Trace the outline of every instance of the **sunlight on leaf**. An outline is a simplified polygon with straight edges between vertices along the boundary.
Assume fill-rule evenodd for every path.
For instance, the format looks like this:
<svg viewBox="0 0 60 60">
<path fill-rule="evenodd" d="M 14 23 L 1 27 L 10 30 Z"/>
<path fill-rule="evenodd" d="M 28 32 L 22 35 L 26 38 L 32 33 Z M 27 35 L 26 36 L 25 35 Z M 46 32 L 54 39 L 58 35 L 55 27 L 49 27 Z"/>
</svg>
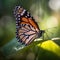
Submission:
<svg viewBox="0 0 60 60">
<path fill-rule="evenodd" d="M 42 48 L 52 52 L 58 55 L 59 57 L 60 55 L 60 46 L 57 45 L 57 44 L 50 40 L 46 41 L 41 44 L 39 44 L 36 46 L 42 47 Z"/>
</svg>

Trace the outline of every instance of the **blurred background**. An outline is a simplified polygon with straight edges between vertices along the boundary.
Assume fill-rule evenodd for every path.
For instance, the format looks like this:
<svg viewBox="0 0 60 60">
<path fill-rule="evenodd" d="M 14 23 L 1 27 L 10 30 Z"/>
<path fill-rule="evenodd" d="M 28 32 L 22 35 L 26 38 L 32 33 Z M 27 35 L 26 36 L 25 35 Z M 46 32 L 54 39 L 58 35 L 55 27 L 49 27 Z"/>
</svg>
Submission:
<svg viewBox="0 0 60 60">
<path fill-rule="evenodd" d="M 60 0 L 0 0 L 0 60 L 45 60 L 43 59 L 48 60 L 60 60 Z M 16 47 L 18 45 L 21 47 L 20 43 L 19 43 L 15 37 L 16 37 L 15 30 L 16 32 L 16 28 L 15 19 L 13 13 L 14 7 L 18 5 L 19 5 L 21 6 L 30 12 L 31 14 L 32 15 L 39 26 L 39 27 L 41 30 L 45 30 L 44 37 L 44 41 L 42 36 L 42 40 L 41 41 L 39 37 L 39 39 L 35 39 L 40 41 L 36 41 L 29 45 L 30 46 L 24 47 L 22 50 L 22 48 L 19 50 L 14 49 L 14 47 Z"/>
</svg>

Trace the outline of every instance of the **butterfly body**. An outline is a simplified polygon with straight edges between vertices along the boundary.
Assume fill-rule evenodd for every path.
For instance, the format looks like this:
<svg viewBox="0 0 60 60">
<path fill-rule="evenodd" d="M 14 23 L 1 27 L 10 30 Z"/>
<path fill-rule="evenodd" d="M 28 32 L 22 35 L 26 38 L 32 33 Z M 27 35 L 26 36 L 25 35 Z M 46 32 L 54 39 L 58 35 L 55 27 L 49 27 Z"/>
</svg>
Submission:
<svg viewBox="0 0 60 60">
<path fill-rule="evenodd" d="M 37 24 L 31 15 L 27 10 L 23 9 L 24 8 L 20 6 L 16 6 L 14 10 L 14 14 L 16 19 L 16 36 L 19 41 L 20 42 L 26 44 L 24 45 L 29 45 L 33 40 L 42 36 L 42 33 L 44 33 L 44 31 L 40 30 Z"/>
</svg>

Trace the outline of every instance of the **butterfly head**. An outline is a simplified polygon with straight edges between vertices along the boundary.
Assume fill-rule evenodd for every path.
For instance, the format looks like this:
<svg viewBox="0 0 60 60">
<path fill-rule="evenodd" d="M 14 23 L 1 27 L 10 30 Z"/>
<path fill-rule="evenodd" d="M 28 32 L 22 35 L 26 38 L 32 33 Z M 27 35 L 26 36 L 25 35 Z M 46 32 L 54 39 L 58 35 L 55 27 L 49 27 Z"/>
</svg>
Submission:
<svg viewBox="0 0 60 60">
<path fill-rule="evenodd" d="M 38 37 L 40 37 L 46 32 L 44 30 L 40 30 L 39 35 L 38 33 Z"/>
</svg>

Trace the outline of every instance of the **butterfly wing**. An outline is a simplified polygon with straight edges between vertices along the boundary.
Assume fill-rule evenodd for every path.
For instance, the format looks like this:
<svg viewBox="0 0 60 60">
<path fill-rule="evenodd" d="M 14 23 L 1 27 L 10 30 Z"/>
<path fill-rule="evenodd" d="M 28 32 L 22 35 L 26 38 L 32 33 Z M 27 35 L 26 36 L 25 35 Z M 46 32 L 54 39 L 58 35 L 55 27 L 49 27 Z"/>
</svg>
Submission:
<svg viewBox="0 0 60 60">
<path fill-rule="evenodd" d="M 33 18 L 27 10 L 23 9 L 24 8 L 20 6 L 16 6 L 14 10 L 14 14 L 16 18 L 16 29 L 17 27 L 16 35 L 18 39 L 21 43 L 24 43 L 26 45 L 30 44 L 34 39 L 38 37 L 40 30 L 37 24 Z"/>
</svg>

